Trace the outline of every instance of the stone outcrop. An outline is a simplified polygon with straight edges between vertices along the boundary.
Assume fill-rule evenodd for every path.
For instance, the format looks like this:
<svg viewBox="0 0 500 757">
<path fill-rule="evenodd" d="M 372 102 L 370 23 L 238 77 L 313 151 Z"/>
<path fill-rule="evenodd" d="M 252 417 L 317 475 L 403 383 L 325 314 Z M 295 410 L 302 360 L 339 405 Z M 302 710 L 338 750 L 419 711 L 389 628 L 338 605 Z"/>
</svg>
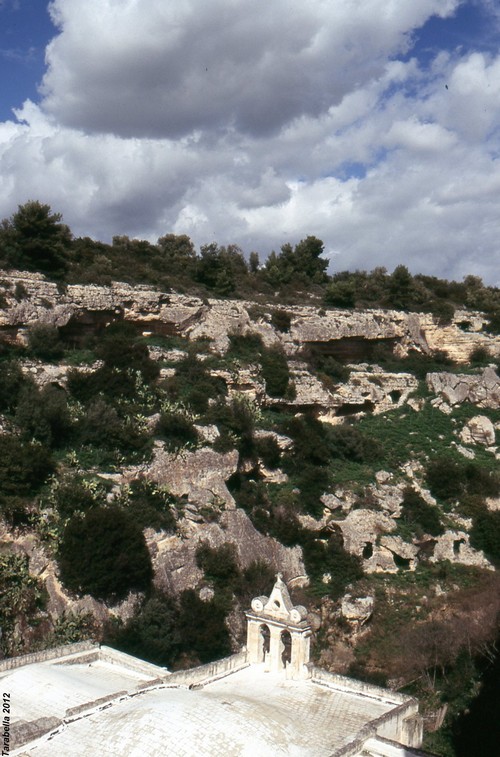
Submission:
<svg viewBox="0 0 500 757">
<path fill-rule="evenodd" d="M 2 272 L 0 287 L 6 306 L 0 310 L 0 328 L 10 339 L 17 339 L 24 329 L 36 323 L 54 324 L 76 334 L 104 326 L 116 318 L 127 320 L 150 332 L 162 334 L 178 334 L 191 339 L 208 338 L 216 352 L 223 353 L 228 347 L 230 334 L 259 333 L 266 345 L 280 343 L 290 357 L 294 356 L 306 345 L 317 345 L 325 353 L 357 361 L 371 359 L 374 347 L 380 345 L 391 346 L 397 354 L 404 355 L 411 349 L 426 353 L 440 349 L 459 362 L 466 362 L 474 348 L 485 347 L 493 356 L 500 354 L 500 337 L 491 336 L 481 330 L 485 322 L 484 315 L 458 310 L 451 325 L 442 326 L 429 314 L 381 310 L 322 310 L 312 306 L 291 306 L 286 308 L 291 318 L 290 330 L 285 333 L 278 332 L 270 322 L 269 314 L 280 306 L 269 305 L 255 318 L 255 303 L 236 300 L 203 299 L 174 293 L 164 293 L 147 286 L 113 282 L 110 286 L 70 285 L 59 290 L 56 284 L 46 281 L 42 275 L 23 272 Z"/>
<path fill-rule="evenodd" d="M 185 519 L 180 522 L 180 535 L 171 535 L 153 532 L 151 528 L 146 531 L 148 546 L 153 558 L 156 585 L 165 590 L 176 593 L 195 586 L 203 577 L 203 572 L 196 566 L 196 549 L 204 541 L 214 548 L 229 542 L 235 546 L 239 563 L 243 569 L 256 560 L 265 561 L 275 569 L 283 572 L 287 580 L 297 579 L 306 576 L 301 549 L 297 547 L 285 547 L 274 539 L 263 535 L 255 529 L 245 512 L 240 509 L 224 511 L 217 522 L 202 522 L 198 523 Z"/>
<path fill-rule="evenodd" d="M 456 374 L 447 372 L 431 373 L 427 374 L 426 381 L 430 390 L 449 406 L 453 406 L 465 402 L 469 402 L 480 407 L 496 409 L 500 408 L 500 378 L 492 367 L 487 367 L 480 375 Z"/>
<path fill-rule="evenodd" d="M 352 598 L 350 594 L 346 594 L 342 599 L 341 604 L 341 611 L 342 617 L 357 628 L 363 626 L 372 617 L 375 602 L 374 598 L 370 596 L 357 598 Z"/>
<path fill-rule="evenodd" d="M 218 453 L 208 446 L 194 451 L 183 450 L 177 454 L 171 453 L 164 450 L 163 446 L 158 445 L 155 450 L 153 460 L 144 472 L 148 479 L 162 485 L 166 485 L 174 495 L 185 498 L 191 505 L 200 506 L 210 506 L 216 509 L 225 508 L 235 509 L 235 502 L 225 483 L 236 470 L 238 462 L 238 452 L 233 450 L 223 454 Z"/>
<path fill-rule="evenodd" d="M 495 427 L 490 419 L 483 415 L 478 415 L 470 419 L 465 425 L 460 434 L 461 441 L 465 444 L 478 444 L 487 447 L 491 446 L 495 444 Z"/>
<path fill-rule="evenodd" d="M 492 569 L 491 565 L 482 552 L 476 551 L 470 546 L 469 539 L 469 535 L 464 531 L 457 531 L 447 530 L 443 535 L 437 538 L 437 542 L 434 548 L 433 554 L 430 558 L 430 562 L 436 563 L 445 560 L 466 565 L 482 567 Z"/>
</svg>

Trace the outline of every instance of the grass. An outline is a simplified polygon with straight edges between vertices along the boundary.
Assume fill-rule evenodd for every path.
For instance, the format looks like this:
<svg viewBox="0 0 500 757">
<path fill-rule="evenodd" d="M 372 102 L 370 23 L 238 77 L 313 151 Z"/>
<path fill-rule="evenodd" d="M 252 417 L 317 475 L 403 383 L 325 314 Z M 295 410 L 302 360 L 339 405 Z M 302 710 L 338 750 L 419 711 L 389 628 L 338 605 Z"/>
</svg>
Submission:
<svg viewBox="0 0 500 757">
<path fill-rule="evenodd" d="M 422 410 L 415 411 L 408 407 L 399 409 L 387 414 L 367 416 L 358 422 L 359 430 L 374 438 L 383 440 L 384 454 L 379 463 L 390 470 L 396 470 L 401 463 L 407 460 L 417 459 L 423 462 L 427 459 L 439 456 L 447 456 L 463 463 L 464 458 L 456 449 L 452 442 L 461 442 L 457 433 L 470 418 L 478 414 L 485 414 L 494 421 L 500 416 L 500 412 L 480 409 L 467 403 L 454 410 L 451 415 L 447 415 L 426 403 Z M 477 445 L 474 450 L 476 454 L 476 462 L 488 469 L 494 468 L 496 464 L 495 457 Z"/>
</svg>

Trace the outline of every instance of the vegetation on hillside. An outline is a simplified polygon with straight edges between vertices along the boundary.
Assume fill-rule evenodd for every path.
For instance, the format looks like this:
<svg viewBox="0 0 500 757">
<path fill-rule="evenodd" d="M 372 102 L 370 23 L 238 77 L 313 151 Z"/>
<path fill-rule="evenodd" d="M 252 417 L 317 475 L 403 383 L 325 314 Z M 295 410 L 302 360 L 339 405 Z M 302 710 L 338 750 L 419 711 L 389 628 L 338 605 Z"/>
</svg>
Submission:
<svg viewBox="0 0 500 757">
<path fill-rule="evenodd" d="M 387 371 L 410 373 L 419 380 L 420 410 L 405 404 L 382 414 L 356 411 L 333 425 L 321 421 L 317 407 L 297 407 L 292 367 L 283 348 L 265 346 L 258 333 L 232 333 L 226 354 L 214 354 L 208 342 L 157 335 L 146 337 L 118 314 L 107 327 L 75 337 L 56 327 L 33 323 L 27 331 L 26 346 L 0 341 L 0 515 L 7 530 L 16 537 L 35 536 L 56 563 L 62 585 L 72 597 L 91 596 L 111 607 L 128 598 L 136 607 L 128 622 L 112 621 L 100 629 L 86 613 L 57 618 L 49 612 L 44 584 L 29 573 L 28 561 L 4 542 L 0 546 L 1 653 L 11 655 L 94 635 L 153 662 L 173 668 L 207 662 L 229 653 L 243 642 L 234 619 L 256 595 L 267 593 L 274 578 L 271 565 L 257 561 L 243 568 L 237 545 L 199 543 L 195 561 L 203 576 L 198 585 L 175 596 L 154 587 L 151 554 L 145 542 L 154 532 L 183 537 L 183 514 L 190 503 L 147 478 L 147 467 L 159 445 L 173 455 L 209 444 L 218 452 L 238 451 L 238 466 L 227 487 L 258 531 L 288 547 L 300 546 L 310 583 L 297 598 L 329 619 L 331 626 L 318 631 L 315 648 L 318 656 L 329 651 L 329 631 L 353 646 L 337 607 L 342 595 L 375 596 L 375 613 L 354 644 L 350 673 L 365 679 L 407 687 L 421 697 L 430 711 L 449 704 L 448 728 L 455 713 L 469 706 L 498 633 L 497 572 L 430 560 L 434 543 L 447 530 L 467 522 L 471 547 L 483 551 L 493 567 L 500 566 L 500 513 L 486 502 L 500 495 L 500 481 L 493 452 L 476 447 L 474 460 L 465 458 L 457 446 L 459 429 L 479 410 L 465 401 L 446 415 L 431 403 L 424 381 L 427 372 L 458 369 L 446 355 L 412 353 L 401 359 L 388 346 L 376 346 L 370 359 Z M 292 320 L 286 305 L 311 301 L 318 307 L 381 307 L 431 312 L 444 324 L 458 307 L 479 308 L 488 314 L 488 330 L 499 333 L 500 293 L 472 276 L 459 283 L 411 274 L 404 268 L 327 275 L 322 242 L 313 236 L 273 253 L 261 264 L 255 252 L 247 261 L 237 246 L 204 245 L 198 253 L 187 236 L 166 234 L 156 244 L 115 236 L 111 245 L 73 237 L 59 215 L 40 203 L 30 201 L 0 227 L 0 266 L 42 272 L 61 286 L 74 282 L 107 284 L 114 279 L 213 296 L 254 298 L 250 317 L 265 318 L 286 341 Z M 351 510 L 382 510 L 372 490 L 381 470 L 402 488 L 395 535 L 419 551 L 416 571 L 409 571 L 403 557 L 398 574 L 364 574 L 363 562 L 370 554 L 354 555 L 346 548 L 339 523 L 347 515 L 341 505 L 325 510 L 325 497 L 349 492 Z M 310 345 L 298 356 L 331 392 L 347 381 L 356 369 Z M 243 365 L 253 372 L 267 396 L 261 403 L 235 393 L 225 376 L 238 373 Z M 34 380 L 29 361 L 67 366 L 66 379 L 42 385 Z M 196 511 L 198 518 L 214 524 L 222 517 L 219 502 Z M 472 372 L 491 362 L 491 356 L 481 347 L 470 356 Z M 12 293 L 20 303 L 28 295 L 20 283 Z M 444 756 L 451 740 L 438 745 L 436 736 L 433 748 Z M 496 424 L 500 410 L 480 409 Z M 262 305 L 272 297 L 273 309 Z M 127 468 L 126 484 L 119 476 Z"/>
<path fill-rule="evenodd" d="M 61 283 L 110 284 L 112 280 L 155 285 L 164 290 L 188 291 L 210 296 L 260 299 L 278 298 L 278 303 L 309 302 L 311 296 L 326 307 L 355 308 L 385 308 L 433 313 L 443 324 L 450 321 L 456 308 L 466 307 L 488 313 L 488 331 L 500 334 L 500 289 L 483 285 L 480 277 L 468 276 L 461 282 L 451 282 L 431 276 L 411 274 L 404 265 L 398 265 L 391 274 L 381 267 L 370 271 L 343 271 L 328 275 L 323 242 L 312 235 L 294 245 L 285 242 L 278 252 L 270 251 L 265 258 L 254 251 L 246 258 L 237 244 L 221 245 L 214 242 L 204 245 L 197 251 L 188 236 L 167 233 L 155 243 L 116 235 L 110 244 L 84 237 L 75 238 L 59 213 L 53 213 L 49 205 L 31 199 L 0 225 L 0 268 L 37 271 Z M 275 323 L 276 328 L 287 330 L 286 311 L 280 311 L 281 323 Z"/>
</svg>

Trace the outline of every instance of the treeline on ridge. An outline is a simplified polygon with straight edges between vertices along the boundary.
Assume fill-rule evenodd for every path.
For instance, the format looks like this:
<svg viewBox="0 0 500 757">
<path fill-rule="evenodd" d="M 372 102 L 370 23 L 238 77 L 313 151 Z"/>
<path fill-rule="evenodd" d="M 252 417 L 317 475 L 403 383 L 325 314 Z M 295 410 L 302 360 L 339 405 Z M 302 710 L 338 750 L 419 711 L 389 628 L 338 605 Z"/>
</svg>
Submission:
<svg viewBox="0 0 500 757">
<path fill-rule="evenodd" d="M 272 296 L 285 303 L 308 301 L 312 294 L 324 307 L 363 308 L 381 307 L 401 310 L 431 312 L 443 322 L 450 321 L 456 308 L 463 306 L 488 313 L 488 331 L 500 333 L 500 292 L 498 288 L 485 286 L 479 277 L 467 275 L 462 282 L 447 281 L 436 277 L 410 273 L 406 266 L 400 265 L 391 273 L 380 267 L 370 271 L 343 271 L 328 275 L 323 241 L 310 235 L 295 245 L 284 243 L 279 252 L 272 251 L 265 260 L 261 260 L 258 252 L 251 252 L 247 259 L 237 244 L 221 245 L 214 241 L 201 246 L 198 253 L 188 235 L 168 233 L 158 239 L 156 244 L 122 235 L 114 236 L 111 245 L 85 237 L 74 237 L 59 213 L 53 213 L 49 205 L 32 200 L 19 207 L 13 215 L 0 223 L 0 268 L 40 272 L 64 285 L 70 283 L 109 285 L 112 280 L 148 284 L 165 290 L 187 291 L 204 296 L 255 298 Z"/>
</svg>

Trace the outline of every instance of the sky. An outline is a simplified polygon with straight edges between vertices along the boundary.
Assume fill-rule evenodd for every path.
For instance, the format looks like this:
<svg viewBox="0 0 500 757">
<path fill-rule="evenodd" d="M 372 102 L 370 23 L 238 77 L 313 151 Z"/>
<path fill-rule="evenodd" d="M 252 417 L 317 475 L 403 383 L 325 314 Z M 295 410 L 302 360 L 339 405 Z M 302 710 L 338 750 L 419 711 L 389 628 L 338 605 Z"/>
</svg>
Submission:
<svg viewBox="0 0 500 757">
<path fill-rule="evenodd" d="M 165 233 L 188 234 L 197 246 L 214 241 L 260 252 L 261 260 L 283 244 L 314 235 L 323 240 L 331 272 L 406 264 L 411 271 L 458 280 L 472 273 L 492 285 L 500 286 L 500 0 L 263 0 L 51 0 L 0 0 L 0 218 L 10 217 L 26 200 L 37 199 L 61 213 L 74 234 L 110 242 L 114 234 L 155 241 Z"/>
</svg>

